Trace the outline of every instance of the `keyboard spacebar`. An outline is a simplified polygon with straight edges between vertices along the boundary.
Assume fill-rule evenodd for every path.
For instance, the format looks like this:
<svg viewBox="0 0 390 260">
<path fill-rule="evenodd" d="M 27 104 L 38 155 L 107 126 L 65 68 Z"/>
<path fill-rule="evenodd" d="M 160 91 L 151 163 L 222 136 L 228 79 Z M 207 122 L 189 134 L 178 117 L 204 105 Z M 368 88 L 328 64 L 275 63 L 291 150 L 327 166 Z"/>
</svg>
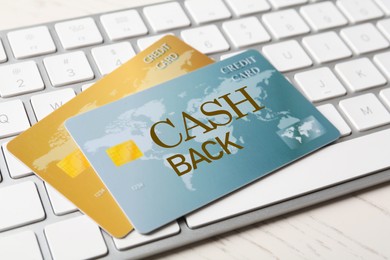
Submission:
<svg viewBox="0 0 390 260">
<path fill-rule="evenodd" d="M 190 228 L 196 228 L 236 215 L 240 214 L 283 200 L 328 186 L 361 176 L 390 167 L 390 128 L 379 132 L 332 145 L 318 151 L 307 157 L 296 162 L 291 165 L 280 170 L 222 199 L 186 216 L 187 223 Z"/>
</svg>

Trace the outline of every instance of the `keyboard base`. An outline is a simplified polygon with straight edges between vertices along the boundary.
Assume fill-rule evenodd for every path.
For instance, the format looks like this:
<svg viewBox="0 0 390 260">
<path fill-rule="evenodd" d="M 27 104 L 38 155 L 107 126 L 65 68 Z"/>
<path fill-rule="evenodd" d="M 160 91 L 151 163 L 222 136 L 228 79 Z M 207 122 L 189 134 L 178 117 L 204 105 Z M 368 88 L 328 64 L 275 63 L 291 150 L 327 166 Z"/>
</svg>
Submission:
<svg viewBox="0 0 390 260">
<path fill-rule="evenodd" d="M 195 229 L 189 229 L 183 219 L 178 220 L 181 230 L 180 234 L 163 240 L 157 241 L 152 244 L 148 244 L 134 248 L 126 252 L 119 254 L 116 252 L 109 256 L 127 257 L 133 259 L 149 257 L 156 254 L 160 254 L 190 244 L 237 229 L 258 223 L 268 220 L 288 214 L 294 214 L 301 210 L 307 210 L 311 208 L 324 206 L 325 202 L 337 199 L 338 200 L 343 199 L 343 196 L 349 195 L 353 193 L 367 189 L 390 181 L 390 170 L 386 170 L 369 175 L 331 187 L 307 194 L 250 212 L 209 225 Z"/>
</svg>

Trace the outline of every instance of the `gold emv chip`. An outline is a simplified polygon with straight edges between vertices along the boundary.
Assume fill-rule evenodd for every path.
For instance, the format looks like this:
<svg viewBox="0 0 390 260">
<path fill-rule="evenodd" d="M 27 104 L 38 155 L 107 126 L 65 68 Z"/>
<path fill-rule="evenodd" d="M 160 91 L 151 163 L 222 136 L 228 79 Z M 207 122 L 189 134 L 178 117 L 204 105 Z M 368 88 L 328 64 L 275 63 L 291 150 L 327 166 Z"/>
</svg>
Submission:
<svg viewBox="0 0 390 260">
<path fill-rule="evenodd" d="M 143 154 L 134 141 L 130 140 L 114 146 L 107 149 L 106 152 L 115 165 L 118 167 L 135 160 L 143 156 Z"/>
<path fill-rule="evenodd" d="M 73 152 L 64 158 L 64 159 L 57 163 L 57 166 L 61 169 L 68 175 L 73 178 L 77 177 L 80 174 L 88 168 L 90 167 L 90 165 L 88 161 L 83 154 L 79 149 L 78 149 Z"/>
</svg>

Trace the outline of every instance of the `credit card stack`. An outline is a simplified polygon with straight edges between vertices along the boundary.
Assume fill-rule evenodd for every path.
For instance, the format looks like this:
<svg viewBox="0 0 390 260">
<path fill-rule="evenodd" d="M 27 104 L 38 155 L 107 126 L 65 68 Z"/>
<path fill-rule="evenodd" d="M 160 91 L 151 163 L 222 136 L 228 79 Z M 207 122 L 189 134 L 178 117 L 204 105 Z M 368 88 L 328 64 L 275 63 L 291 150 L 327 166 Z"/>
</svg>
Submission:
<svg viewBox="0 0 390 260">
<path fill-rule="evenodd" d="M 60 192 L 112 236 L 119 238 L 126 236 L 133 229 L 142 234 L 147 234 L 300 158 L 338 139 L 340 135 L 337 129 L 257 51 L 250 50 L 216 63 L 174 36 L 165 36 L 135 57 L 8 143 L 8 150 L 29 167 L 40 177 Z"/>
</svg>

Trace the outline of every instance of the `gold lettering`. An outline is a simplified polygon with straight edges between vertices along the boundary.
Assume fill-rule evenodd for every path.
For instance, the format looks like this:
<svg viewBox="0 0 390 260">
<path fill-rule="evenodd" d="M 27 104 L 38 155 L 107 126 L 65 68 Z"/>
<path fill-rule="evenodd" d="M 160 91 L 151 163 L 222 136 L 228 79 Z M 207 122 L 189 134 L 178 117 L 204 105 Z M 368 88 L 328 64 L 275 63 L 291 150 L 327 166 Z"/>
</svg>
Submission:
<svg viewBox="0 0 390 260">
<path fill-rule="evenodd" d="M 211 163 L 211 160 L 206 157 L 192 148 L 190 148 L 189 151 L 192 163 L 194 170 L 197 169 L 197 164 L 203 161 L 206 161 L 207 163 Z M 199 157 L 199 159 L 195 159 L 195 155 Z"/>
<path fill-rule="evenodd" d="M 185 157 L 181 154 L 177 154 L 167 158 L 167 160 L 168 162 L 173 169 L 179 177 L 180 176 L 190 172 L 192 169 L 192 165 L 185 161 Z M 182 171 L 181 171 L 177 168 L 181 166 L 185 166 L 187 168 Z M 175 163 L 172 161 L 176 158 L 179 158 L 180 160 L 179 162 Z"/>
<path fill-rule="evenodd" d="M 233 109 L 237 116 L 237 119 L 239 119 L 246 116 L 249 113 L 243 114 L 241 111 L 241 110 L 236 106 L 245 102 L 249 102 L 254 108 L 253 112 L 256 112 L 264 108 L 264 106 L 259 106 L 256 102 L 245 90 L 248 87 L 246 86 L 244 87 L 239 89 L 234 92 L 239 92 L 246 98 L 242 100 L 235 103 L 229 98 L 229 95 L 232 93 L 229 93 L 218 98 L 223 99 L 224 99 L 232 109 Z"/>
<path fill-rule="evenodd" d="M 175 128 L 174 124 L 168 118 L 164 121 L 160 121 L 153 124 L 150 130 L 150 135 L 153 141 L 158 145 L 165 148 L 172 148 L 178 146 L 182 141 L 182 135 L 183 134 L 179 133 L 179 140 L 176 144 L 170 145 L 163 142 L 158 136 L 156 132 L 156 127 L 160 124 L 164 124 L 168 125 L 173 128 Z"/>
<path fill-rule="evenodd" d="M 191 116 L 184 112 L 182 112 L 182 115 L 185 129 L 186 133 L 186 137 L 185 141 L 191 140 L 192 139 L 196 137 L 197 136 L 190 136 L 189 131 L 199 126 L 206 130 L 202 133 L 206 133 L 215 129 L 208 126 L 197 119 Z M 193 126 L 189 127 L 187 123 L 187 120 L 189 120 L 193 122 L 194 124 Z"/>
<path fill-rule="evenodd" d="M 210 104 L 214 104 L 220 107 L 223 107 L 217 99 L 214 99 L 214 100 L 206 102 L 203 103 L 200 107 L 201 112 L 205 115 L 207 116 L 211 116 L 226 115 L 228 118 L 227 122 L 223 123 L 217 123 L 210 120 L 209 121 L 209 122 L 215 130 L 218 126 L 223 126 L 229 124 L 232 120 L 232 116 L 230 112 L 226 110 L 222 110 L 206 111 L 204 107 L 206 105 Z"/>
<path fill-rule="evenodd" d="M 229 145 L 238 148 L 236 149 L 241 149 L 245 148 L 233 142 L 229 141 L 230 133 L 231 132 L 227 132 L 225 136 L 225 139 L 223 143 L 218 136 L 216 139 L 219 144 L 222 148 L 227 154 L 231 154 L 231 152 L 228 148 Z"/>
<path fill-rule="evenodd" d="M 223 152 L 221 151 L 217 154 L 219 155 L 214 156 L 208 151 L 207 146 L 211 144 L 215 145 L 217 143 L 213 141 L 206 141 L 202 144 L 202 148 L 203 152 L 207 155 L 206 156 L 213 160 L 218 160 L 223 157 Z"/>
</svg>

